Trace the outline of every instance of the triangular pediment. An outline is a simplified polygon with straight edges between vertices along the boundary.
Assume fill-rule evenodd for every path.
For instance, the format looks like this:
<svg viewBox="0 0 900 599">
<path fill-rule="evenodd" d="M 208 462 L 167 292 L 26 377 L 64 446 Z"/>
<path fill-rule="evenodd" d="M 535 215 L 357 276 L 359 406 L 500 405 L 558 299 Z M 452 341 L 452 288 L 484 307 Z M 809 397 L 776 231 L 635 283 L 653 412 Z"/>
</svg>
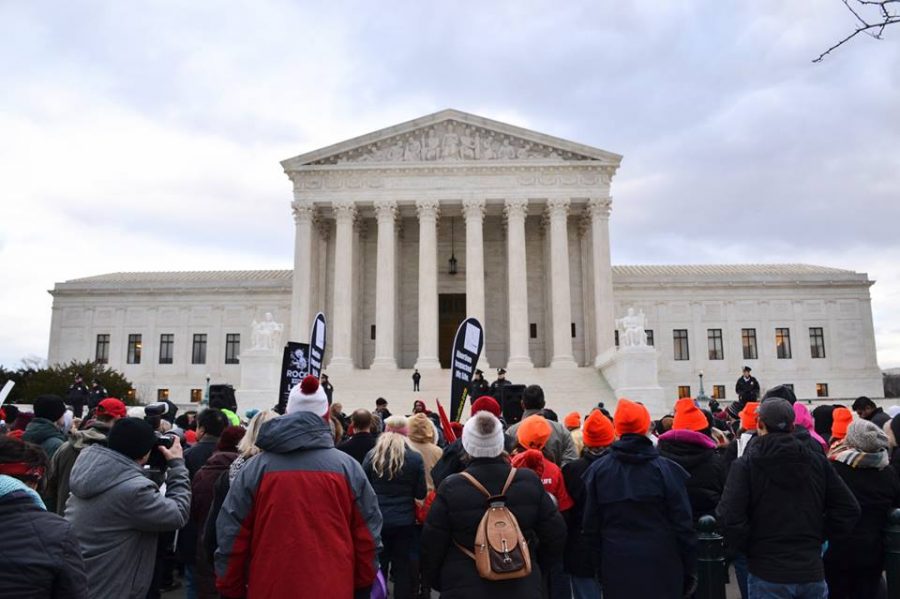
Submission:
<svg viewBox="0 0 900 599">
<path fill-rule="evenodd" d="M 490 161 L 501 162 L 518 161 L 541 162 L 591 161 L 618 167 L 622 157 L 613 153 L 456 110 L 449 109 L 358 137 L 285 160 L 281 164 L 288 171 L 310 166 L 379 163 L 393 164 L 475 162 Z"/>
</svg>

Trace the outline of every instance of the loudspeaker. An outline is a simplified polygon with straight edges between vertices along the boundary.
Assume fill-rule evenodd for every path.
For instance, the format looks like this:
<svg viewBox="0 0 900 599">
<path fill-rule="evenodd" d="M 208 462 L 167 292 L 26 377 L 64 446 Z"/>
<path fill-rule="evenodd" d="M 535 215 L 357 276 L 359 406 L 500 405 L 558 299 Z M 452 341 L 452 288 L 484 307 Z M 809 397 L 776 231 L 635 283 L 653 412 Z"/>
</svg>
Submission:
<svg viewBox="0 0 900 599">
<path fill-rule="evenodd" d="M 509 384 L 504 386 L 498 387 L 494 394 L 494 398 L 497 400 L 501 407 L 501 412 L 507 425 L 510 426 L 520 421 L 523 413 L 523 409 L 521 403 L 526 385 Z"/>
</svg>

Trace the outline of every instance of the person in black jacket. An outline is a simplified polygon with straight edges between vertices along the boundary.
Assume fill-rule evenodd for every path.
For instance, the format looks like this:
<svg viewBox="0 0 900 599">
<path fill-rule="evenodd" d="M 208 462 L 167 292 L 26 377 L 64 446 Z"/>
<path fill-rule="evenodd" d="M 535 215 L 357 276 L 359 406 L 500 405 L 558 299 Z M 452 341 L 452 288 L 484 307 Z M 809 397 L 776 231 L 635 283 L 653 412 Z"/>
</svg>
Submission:
<svg viewBox="0 0 900 599">
<path fill-rule="evenodd" d="M 745 365 L 742 376 L 736 381 L 735 390 L 741 404 L 758 400 L 760 392 L 760 386 L 758 381 L 755 377 L 751 376 L 751 368 Z"/>
<path fill-rule="evenodd" d="M 723 457 L 718 453 L 716 444 L 710 436 L 710 426 L 706 417 L 690 398 L 682 398 L 676 403 L 673 429 L 659 437 L 658 448 L 660 455 L 675 462 L 687 471 L 690 476 L 686 484 L 695 524 L 701 516 L 714 514 L 724 488 L 727 472 L 727 466 Z"/>
<path fill-rule="evenodd" d="M 792 434 L 795 414 L 789 402 L 782 399 L 769 399 L 762 403 L 758 412 L 758 436 L 744 455 L 733 463 L 717 513 L 729 550 L 747 554 L 749 571 L 748 584 L 750 597 L 788 596 L 803 597 L 827 597 L 827 590 L 821 554 L 823 541 L 841 538 L 851 532 L 860 515 L 859 504 L 824 456 L 816 453 L 805 443 Z"/>
<path fill-rule="evenodd" d="M 0 564 L 0 594 L 5 597 L 88 599 L 87 581 L 79 543 L 68 522 L 56 514 L 47 511 L 36 490 L 41 483 L 48 467 L 46 455 L 39 447 L 8 436 L 0 436 L 0 519 L 4 524 Z"/>
<path fill-rule="evenodd" d="M 852 405 L 852 410 L 861 418 L 872 422 L 881 429 L 891 418 L 888 414 L 884 412 L 882 408 L 878 407 L 872 400 L 865 396 L 861 396 L 856 399 Z"/>
<path fill-rule="evenodd" d="M 592 464 L 584 475 L 586 498 L 583 527 L 594 563 L 598 564 L 604 599 L 630 599 L 640 597 L 663 599 L 679 599 L 692 593 L 695 587 L 696 535 L 692 523 L 692 514 L 685 483 L 689 475 L 677 464 L 660 456 L 647 435 L 651 424 L 649 414 L 644 406 L 623 398 L 618 400 L 614 418 L 615 430 L 621 439 L 613 444 L 609 453 Z"/>
<path fill-rule="evenodd" d="M 540 555 L 560 555 L 564 548 L 566 533 L 565 522 L 536 474 L 528 469 L 516 469 L 505 497 L 505 504 L 514 515 L 531 551 L 532 572 L 525 577 L 501 581 L 490 581 L 479 576 L 474 562 L 459 546 L 472 550 L 476 531 L 487 507 L 484 495 L 462 475 L 456 474 L 445 479 L 438 489 L 424 526 L 422 540 L 422 562 L 426 577 L 441 594 L 442 599 L 542 599 Z M 465 472 L 472 476 L 492 494 L 500 494 L 512 469 L 504 452 L 504 434 L 500 420 L 488 411 L 480 411 L 465 423 L 461 442 L 470 459 Z"/>
<path fill-rule="evenodd" d="M 350 420 L 354 432 L 352 436 L 337 445 L 336 448 L 348 454 L 362 465 L 366 455 L 375 445 L 377 436 L 371 431 L 373 422 L 372 415 L 368 410 L 362 409 L 358 409 L 351 414 Z"/>
<path fill-rule="evenodd" d="M 568 529 L 567 540 L 564 555 L 564 571 L 570 575 L 574 599 L 601 599 L 601 587 L 595 573 L 588 544 L 582 533 L 582 527 L 586 497 L 583 475 L 594 462 L 605 455 L 615 440 L 615 433 L 612 422 L 599 410 L 595 409 L 585 420 L 582 428 L 583 448 L 580 458 L 563 466 L 562 470 L 565 486 L 574 503 L 573 507 L 565 513 Z"/>
<path fill-rule="evenodd" d="M 72 406 L 74 418 L 81 418 L 85 404 L 89 401 L 90 395 L 89 389 L 84 382 L 81 374 L 76 374 L 73 384 L 68 389 L 66 396 L 67 403 Z"/>
<path fill-rule="evenodd" d="M 900 478 L 888 464 L 888 436 L 873 423 L 865 420 L 856 420 L 849 426 L 842 449 L 829 456 L 836 472 L 847 485 L 860 504 L 861 518 L 849 537 L 832 540 L 824 557 L 825 573 L 830 595 L 831 599 L 875 599 L 878 595 L 884 564 L 883 536 L 890 510 L 900 506 Z"/>
<path fill-rule="evenodd" d="M 891 419 L 883 428 L 887 435 L 889 444 L 889 458 L 891 466 L 900 477 L 900 414 Z"/>
<path fill-rule="evenodd" d="M 386 579 L 392 569 L 395 585 L 395 599 L 407 599 L 413 596 L 413 578 L 411 568 L 411 550 L 414 544 L 415 529 L 415 500 L 424 500 L 427 491 L 423 459 L 419 453 L 407 446 L 405 436 L 398 432 L 384 432 L 379 437 L 374 447 L 366 456 L 362 466 L 377 497 L 383 520 L 381 535 L 383 548 L 379 555 L 380 565 Z M 395 430 L 405 427 L 406 419 L 397 415 L 386 422 L 386 428 Z"/>
<path fill-rule="evenodd" d="M 452 474 L 461 472 L 465 469 L 468 458 L 463 447 L 461 438 L 447 445 L 443 450 L 443 454 L 433 467 L 431 472 L 434 488 L 438 488 L 443 480 Z M 470 415 L 473 416 L 481 411 L 487 411 L 499 418 L 502 411 L 497 400 L 490 396 L 481 396 L 472 403 Z M 516 443 L 508 438 L 505 446 L 509 449 Z"/>
</svg>

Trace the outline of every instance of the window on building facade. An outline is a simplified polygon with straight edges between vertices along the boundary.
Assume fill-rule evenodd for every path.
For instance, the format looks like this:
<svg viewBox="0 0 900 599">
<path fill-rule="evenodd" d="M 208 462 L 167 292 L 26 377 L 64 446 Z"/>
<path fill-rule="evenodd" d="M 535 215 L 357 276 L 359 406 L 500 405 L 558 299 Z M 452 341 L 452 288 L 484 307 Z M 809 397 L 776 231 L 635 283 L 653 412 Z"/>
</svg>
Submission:
<svg viewBox="0 0 900 599">
<path fill-rule="evenodd" d="M 200 403 L 203 398 L 203 390 L 198 388 L 190 389 L 190 399 L 191 403 Z"/>
<path fill-rule="evenodd" d="M 239 364 L 240 344 L 240 334 L 231 333 L 226 334 L 225 357 L 225 364 Z"/>
<path fill-rule="evenodd" d="M 756 329 L 752 328 L 744 328 L 742 331 L 742 337 L 743 357 L 745 360 L 754 359 L 758 359 Z"/>
<path fill-rule="evenodd" d="M 165 388 L 161 388 L 157 389 L 157 401 L 161 401 L 168 400 L 169 398 L 169 389 Z"/>
<path fill-rule="evenodd" d="M 691 390 L 690 386 L 678 386 L 678 399 L 689 397 L 691 397 Z"/>
<path fill-rule="evenodd" d="M 192 355 L 192 364 L 206 364 L 207 339 L 207 334 L 193 334 Z"/>
<path fill-rule="evenodd" d="M 173 364 L 174 342 L 174 334 L 161 334 L 160 337 L 159 364 Z"/>
<path fill-rule="evenodd" d="M 529 336 L 532 340 L 537 338 L 537 324 L 535 323 L 530 323 L 529 328 Z"/>
<path fill-rule="evenodd" d="M 571 323 L 571 336 L 572 338 L 576 338 L 576 323 L 572 322 L 574 323 Z"/>
<path fill-rule="evenodd" d="M 708 348 L 709 360 L 724 360 L 724 355 L 722 329 L 708 329 Z"/>
<path fill-rule="evenodd" d="M 134 402 L 136 399 L 136 390 L 133 388 L 129 388 L 126 393 L 126 396 L 129 402 Z"/>
<path fill-rule="evenodd" d="M 792 357 L 790 338 L 790 332 L 789 328 L 776 328 L 775 332 L 776 336 L 776 353 L 778 359 L 791 359 Z"/>
<path fill-rule="evenodd" d="M 712 394 L 712 398 L 717 400 L 721 400 L 725 399 L 726 389 L 725 385 L 713 385 Z"/>
<path fill-rule="evenodd" d="M 129 334 L 128 338 L 127 355 L 127 364 L 140 364 L 141 360 L 142 340 L 141 342 L 142 336 L 139 334 Z"/>
<path fill-rule="evenodd" d="M 620 343 L 619 335 L 619 331 L 617 329 L 614 333 L 614 343 L 615 347 L 619 347 Z"/>
<path fill-rule="evenodd" d="M 825 352 L 824 332 L 822 327 L 809 327 L 811 356 L 813 359 L 824 358 L 826 357 Z"/>
<path fill-rule="evenodd" d="M 829 397 L 828 383 L 816 383 L 816 391 L 817 397 Z"/>
<path fill-rule="evenodd" d="M 673 329 L 674 355 L 674 360 L 689 360 L 689 352 L 688 331 L 685 329 Z"/>
<path fill-rule="evenodd" d="M 109 360 L 109 354 L 110 334 L 98 334 L 96 338 L 95 359 L 96 363 L 101 364 L 108 364 Z"/>
<path fill-rule="evenodd" d="M 649 329 L 645 330 L 647 341 L 647 345 L 650 346 L 654 346 L 655 344 L 654 338 L 654 334 L 653 330 Z"/>
<path fill-rule="evenodd" d="M 376 326 L 377 325 L 374 324 L 370 325 L 370 340 L 375 340 L 376 338 Z"/>
</svg>

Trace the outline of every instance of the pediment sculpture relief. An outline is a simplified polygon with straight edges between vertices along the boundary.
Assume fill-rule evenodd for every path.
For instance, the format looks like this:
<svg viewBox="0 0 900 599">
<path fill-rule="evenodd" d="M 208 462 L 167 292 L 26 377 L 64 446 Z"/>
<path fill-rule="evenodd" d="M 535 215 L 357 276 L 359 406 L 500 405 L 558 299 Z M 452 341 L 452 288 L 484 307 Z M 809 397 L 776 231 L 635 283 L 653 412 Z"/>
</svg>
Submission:
<svg viewBox="0 0 900 599">
<path fill-rule="evenodd" d="M 446 121 L 358 148 L 317 161 L 312 164 L 320 165 L 377 162 L 432 162 L 514 160 L 589 160 L 589 157 L 501 133 L 455 121 Z"/>
</svg>

